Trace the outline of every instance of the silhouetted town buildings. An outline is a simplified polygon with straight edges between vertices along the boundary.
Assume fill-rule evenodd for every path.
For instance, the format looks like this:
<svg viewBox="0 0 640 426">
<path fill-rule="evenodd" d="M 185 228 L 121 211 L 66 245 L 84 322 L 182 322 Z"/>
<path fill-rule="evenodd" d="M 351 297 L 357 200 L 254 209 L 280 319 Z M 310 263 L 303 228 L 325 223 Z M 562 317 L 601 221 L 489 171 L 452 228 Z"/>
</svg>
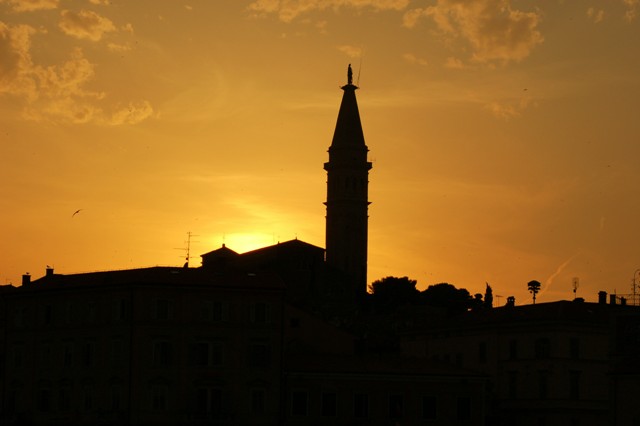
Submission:
<svg viewBox="0 0 640 426">
<path fill-rule="evenodd" d="M 601 294 L 598 304 L 576 300 L 518 306 L 512 301 L 503 307 L 480 305 L 470 311 L 454 312 L 424 304 L 404 303 L 382 309 L 367 294 L 368 157 L 350 73 L 329 152 L 327 194 L 326 250 L 296 239 L 240 254 L 225 246 L 202 255 L 202 267 L 161 267 L 62 275 L 47 267 L 44 277 L 33 280 L 26 274 L 21 287 L 0 286 L 0 362 L 0 425 L 371 425 L 454 425 L 573 426 L 608 425 L 637 426 L 640 422 L 640 409 L 636 401 L 640 393 L 640 313 L 638 307 L 621 305 Z"/>
</svg>

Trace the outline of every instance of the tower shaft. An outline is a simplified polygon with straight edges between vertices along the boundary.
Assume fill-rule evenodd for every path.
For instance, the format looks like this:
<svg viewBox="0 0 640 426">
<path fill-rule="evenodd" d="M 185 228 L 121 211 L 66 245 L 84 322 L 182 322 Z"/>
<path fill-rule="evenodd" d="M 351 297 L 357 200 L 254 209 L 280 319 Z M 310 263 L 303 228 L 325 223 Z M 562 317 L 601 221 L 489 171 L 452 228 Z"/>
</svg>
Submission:
<svg viewBox="0 0 640 426">
<path fill-rule="evenodd" d="M 333 138 L 329 151 L 329 161 L 323 165 L 327 172 L 326 257 L 327 263 L 345 273 L 350 283 L 352 293 L 356 297 L 361 297 L 366 293 L 367 285 L 368 208 L 368 172 L 373 165 L 367 161 L 368 148 L 365 143 L 355 93 L 357 86 L 353 85 L 349 73 L 348 84 L 342 87 L 344 91 Z"/>
</svg>

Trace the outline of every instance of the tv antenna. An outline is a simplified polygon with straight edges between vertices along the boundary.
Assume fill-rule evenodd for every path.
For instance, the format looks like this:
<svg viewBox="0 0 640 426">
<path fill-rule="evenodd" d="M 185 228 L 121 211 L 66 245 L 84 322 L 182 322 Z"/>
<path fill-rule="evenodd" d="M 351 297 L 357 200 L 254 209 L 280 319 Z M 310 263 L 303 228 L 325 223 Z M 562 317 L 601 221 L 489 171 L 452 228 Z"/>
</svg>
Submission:
<svg viewBox="0 0 640 426">
<path fill-rule="evenodd" d="M 191 259 L 190 252 L 190 247 L 192 242 L 198 242 L 196 241 L 192 241 L 192 237 L 196 237 L 199 235 L 196 235 L 189 231 L 188 233 L 187 231 L 187 239 L 184 243 L 186 244 L 186 247 L 182 248 L 176 248 L 177 250 L 181 250 L 185 251 L 186 256 L 185 257 L 185 262 L 183 266 L 184 268 L 188 268 L 189 266 L 189 260 Z"/>
<path fill-rule="evenodd" d="M 574 299 L 576 299 L 577 295 L 577 290 L 579 286 L 579 277 L 574 277 L 572 281 L 573 292 L 574 294 Z"/>
<path fill-rule="evenodd" d="M 363 53 L 361 49 L 360 62 L 359 60 L 358 73 L 356 80 L 356 86 L 359 87 L 359 82 L 361 70 L 363 57 Z"/>
</svg>

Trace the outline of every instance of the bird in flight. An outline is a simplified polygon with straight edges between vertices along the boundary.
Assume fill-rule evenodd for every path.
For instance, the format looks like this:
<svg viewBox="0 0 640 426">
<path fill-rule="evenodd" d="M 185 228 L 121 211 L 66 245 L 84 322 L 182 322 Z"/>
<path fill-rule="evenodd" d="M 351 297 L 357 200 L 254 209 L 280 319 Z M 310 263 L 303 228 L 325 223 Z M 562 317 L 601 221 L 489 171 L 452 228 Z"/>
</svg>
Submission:
<svg viewBox="0 0 640 426">
<path fill-rule="evenodd" d="M 81 211 L 84 209 L 79 209 L 77 210 L 72 214 L 72 218 Z"/>
</svg>

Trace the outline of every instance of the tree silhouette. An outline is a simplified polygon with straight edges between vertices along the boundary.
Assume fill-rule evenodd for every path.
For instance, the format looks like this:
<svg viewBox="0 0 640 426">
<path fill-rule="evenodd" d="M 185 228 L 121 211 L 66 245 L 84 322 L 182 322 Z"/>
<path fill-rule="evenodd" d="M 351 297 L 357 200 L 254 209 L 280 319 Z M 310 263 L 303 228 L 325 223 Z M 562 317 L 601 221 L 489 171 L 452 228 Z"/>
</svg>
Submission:
<svg viewBox="0 0 640 426">
<path fill-rule="evenodd" d="M 486 288 L 484 298 L 484 307 L 489 309 L 493 307 L 493 296 L 492 289 L 488 283 L 486 283 Z"/>
<path fill-rule="evenodd" d="M 466 312 L 469 308 L 473 306 L 474 301 L 469 292 L 465 289 L 458 289 L 453 285 L 446 283 L 439 283 L 441 284 L 431 285 L 421 293 L 421 297 L 424 304 L 432 306 L 448 308 L 446 309 L 451 313 L 459 313 Z"/>
<path fill-rule="evenodd" d="M 539 292 L 541 287 L 541 283 L 535 280 L 533 280 L 528 283 L 528 289 L 531 294 L 532 292 L 533 298 L 533 304 L 537 303 L 536 302 L 536 296 L 538 292 Z"/>
<path fill-rule="evenodd" d="M 376 281 L 369 286 L 374 304 L 380 307 L 395 307 L 406 304 L 416 303 L 419 293 L 416 287 L 417 281 L 410 279 L 406 276 L 401 278 L 389 276 Z"/>
</svg>

